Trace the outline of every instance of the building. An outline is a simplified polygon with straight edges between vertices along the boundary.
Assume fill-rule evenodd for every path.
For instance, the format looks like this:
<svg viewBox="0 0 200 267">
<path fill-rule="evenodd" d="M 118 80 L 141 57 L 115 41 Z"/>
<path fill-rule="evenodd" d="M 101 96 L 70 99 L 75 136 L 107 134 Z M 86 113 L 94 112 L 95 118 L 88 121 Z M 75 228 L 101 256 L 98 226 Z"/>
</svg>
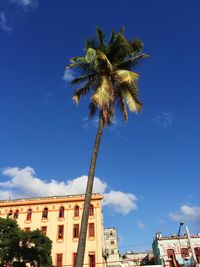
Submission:
<svg viewBox="0 0 200 267">
<path fill-rule="evenodd" d="M 199 264 L 200 264 L 200 234 L 188 236 L 189 235 L 184 235 L 180 236 L 175 234 L 175 235 L 163 237 L 160 233 L 157 233 L 153 242 L 153 252 L 154 256 L 155 264 L 161 264 L 167 267 L 171 267 L 191 265 L 195 263 L 195 262 Z"/>
<path fill-rule="evenodd" d="M 79 236 L 81 219 L 84 202 L 84 195 L 67 195 L 69 196 L 46 197 L 23 199 L 0 201 L 0 217 L 5 218 L 7 217 L 15 219 L 20 227 L 26 231 L 39 229 L 53 241 L 52 254 L 53 263 L 56 267 L 67 266 L 74 266 L 76 255 Z M 98 263 L 97 267 L 104 267 L 102 254 L 103 248 L 103 224 L 101 202 L 103 196 L 99 194 L 93 194 L 92 196 L 90 208 L 86 246 L 85 257 L 84 262 L 85 266 L 94 267 Z"/>
<path fill-rule="evenodd" d="M 117 232 L 116 228 L 105 228 L 104 231 L 104 258 L 105 258 L 107 262 L 107 266 L 112 267 L 116 267 L 121 266 L 120 264 L 120 260 L 118 248 L 118 243 Z"/>
<path fill-rule="evenodd" d="M 154 265 L 154 257 L 152 252 L 139 252 L 127 251 L 123 256 L 124 260 L 130 265 L 127 266 L 141 266 L 150 265 Z"/>
</svg>

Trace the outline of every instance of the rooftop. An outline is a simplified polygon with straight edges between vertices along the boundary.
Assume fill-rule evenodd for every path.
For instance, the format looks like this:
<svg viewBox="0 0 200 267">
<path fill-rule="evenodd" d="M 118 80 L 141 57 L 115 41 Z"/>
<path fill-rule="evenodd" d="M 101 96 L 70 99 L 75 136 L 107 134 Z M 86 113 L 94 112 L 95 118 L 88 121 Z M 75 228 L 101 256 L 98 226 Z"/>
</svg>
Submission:
<svg viewBox="0 0 200 267">
<path fill-rule="evenodd" d="M 16 199 L 0 200 L 0 207 L 14 205 L 24 205 L 32 203 L 49 203 L 60 202 L 67 201 L 65 202 L 76 201 L 83 201 L 85 197 L 85 194 L 80 194 L 76 195 L 71 195 L 53 196 L 40 197 L 32 198 L 26 198 Z M 98 193 L 94 193 L 93 195 L 92 193 L 92 200 L 99 199 L 99 200 L 103 199 L 103 195 L 102 195 Z"/>
<path fill-rule="evenodd" d="M 183 239 L 187 239 L 187 235 L 183 235 L 181 236 L 177 235 L 173 235 L 171 236 L 165 236 L 157 237 L 157 240 L 173 240 L 178 239 L 176 240 Z M 198 233 L 199 234 L 191 235 L 190 234 L 190 238 L 200 238 L 200 234 Z"/>
</svg>

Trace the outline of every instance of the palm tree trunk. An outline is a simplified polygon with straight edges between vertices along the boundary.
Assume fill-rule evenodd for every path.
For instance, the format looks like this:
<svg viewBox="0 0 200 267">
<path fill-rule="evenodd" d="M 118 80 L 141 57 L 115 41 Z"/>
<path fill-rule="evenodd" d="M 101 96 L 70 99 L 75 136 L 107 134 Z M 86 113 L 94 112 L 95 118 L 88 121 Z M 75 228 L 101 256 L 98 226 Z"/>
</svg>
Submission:
<svg viewBox="0 0 200 267">
<path fill-rule="evenodd" d="M 96 163 L 98 154 L 99 146 L 101 140 L 103 129 L 103 122 L 101 114 L 99 117 L 99 124 L 95 142 L 94 146 L 91 160 L 90 165 L 88 177 L 87 186 L 86 190 L 85 197 L 83 212 L 82 216 L 80 234 L 77 252 L 77 255 L 75 267 L 83 267 L 84 258 L 86 243 L 87 228 L 88 224 L 89 210 L 91 199 L 93 187 Z"/>
</svg>

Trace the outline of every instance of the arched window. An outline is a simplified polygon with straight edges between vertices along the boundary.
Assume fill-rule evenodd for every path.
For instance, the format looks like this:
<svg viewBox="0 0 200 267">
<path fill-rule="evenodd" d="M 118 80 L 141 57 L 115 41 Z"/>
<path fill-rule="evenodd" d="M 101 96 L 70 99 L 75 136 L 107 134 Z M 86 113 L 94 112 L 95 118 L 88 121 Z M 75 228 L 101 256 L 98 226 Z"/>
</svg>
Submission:
<svg viewBox="0 0 200 267">
<path fill-rule="evenodd" d="M 94 214 L 94 207 L 91 203 L 89 209 L 89 216 L 93 216 Z"/>
<path fill-rule="evenodd" d="M 60 207 L 59 214 L 59 218 L 64 218 L 64 207 Z"/>
<path fill-rule="evenodd" d="M 19 210 L 16 210 L 14 213 L 13 217 L 14 219 L 18 219 L 19 214 Z"/>
<path fill-rule="evenodd" d="M 27 216 L 26 220 L 31 220 L 32 214 L 32 209 L 29 209 L 27 213 Z"/>
<path fill-rule="evenodd" d="M 74 208 L 74 217 L 78 217 L 79 215 L 79 206 L 77 204 Z"/>
<path fill-rule="evenodd" d="M 200 247 L 195 247 L 194 249 L 196 256 L 197 262 L 200 263 Z"/>
<path fill-rule="evenodd" d="M 48 208 L 44 208 L 42 215 L 42 219 L 47 219 L 48 217 Z"/>
<path fill-rule="evenodd" d="M 189 253 L 188 248 L 181 248 L 181 255 L 183 259 L 188 259 L 189 257 Z"/>
<path fill-rule="evenodd" d="M 13 212 L 14 211 L 10 210 L 7 215 L 7 218 L 12 218 Z"/>
</svg>

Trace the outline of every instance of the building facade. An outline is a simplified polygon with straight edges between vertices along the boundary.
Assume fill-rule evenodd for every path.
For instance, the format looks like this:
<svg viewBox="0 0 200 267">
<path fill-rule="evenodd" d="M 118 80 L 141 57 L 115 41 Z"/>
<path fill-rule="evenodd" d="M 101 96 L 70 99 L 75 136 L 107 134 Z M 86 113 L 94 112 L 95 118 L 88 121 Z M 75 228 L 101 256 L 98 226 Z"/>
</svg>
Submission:
<svg viewBox="0 0 200 267">
<path fill-rule="evenodd" d="M 154 258 L 153 253 L 149 251 L 150 252 L 138 252 L 128 251 L 123 255 L 124 261 L 128 263 L 128 266 L 139 266 L 154 265 Z"/>
<path fill-rule="evenodd" d="M 168 236 L 164 237 L 159 233 L 157 233 L 155 238 L 153 242 L 153 251 L 155 264 L 161 264 L 167 267 L 174 267 L 200 264 L 200 234 L 194 235 L 192 235 L 188 238 L 187 234 L 182 236 L 176 235 Z"/>
<path fill-rule="evenodd" d="M 21 229 L 27 231 L 39 229 L 53 241 L 52 248 L 52 257 L 53 263 L 56 267 L 67 266 L 74 266 L 75 261 L 80 230 L 80 226 L 84 201 L 84 195 L 68 195 L 70 196 L 47 197 L 0 201 L 0 217 L 5 218 L 11 218 L 16 220 Z M 93 267 L 95 266 L 104 267 L 102 252 L 103 250 L 103 224 L 101 202 L 103 196 L 99 194 L 93 194 L 91 201 L 89 216 L 85 255 L 84 262 L 85 266 Z"/>
<path fill-rule="evenodd" d="M 107 266 L 112 267 L 116 267 L 121 266 L 119 254 L 118 245 L 118 241 L 117 232 L 116 228 L 105 228 L 104 231 L 104 258 L 105 258 L 107 262 Z"/>
</svg>

